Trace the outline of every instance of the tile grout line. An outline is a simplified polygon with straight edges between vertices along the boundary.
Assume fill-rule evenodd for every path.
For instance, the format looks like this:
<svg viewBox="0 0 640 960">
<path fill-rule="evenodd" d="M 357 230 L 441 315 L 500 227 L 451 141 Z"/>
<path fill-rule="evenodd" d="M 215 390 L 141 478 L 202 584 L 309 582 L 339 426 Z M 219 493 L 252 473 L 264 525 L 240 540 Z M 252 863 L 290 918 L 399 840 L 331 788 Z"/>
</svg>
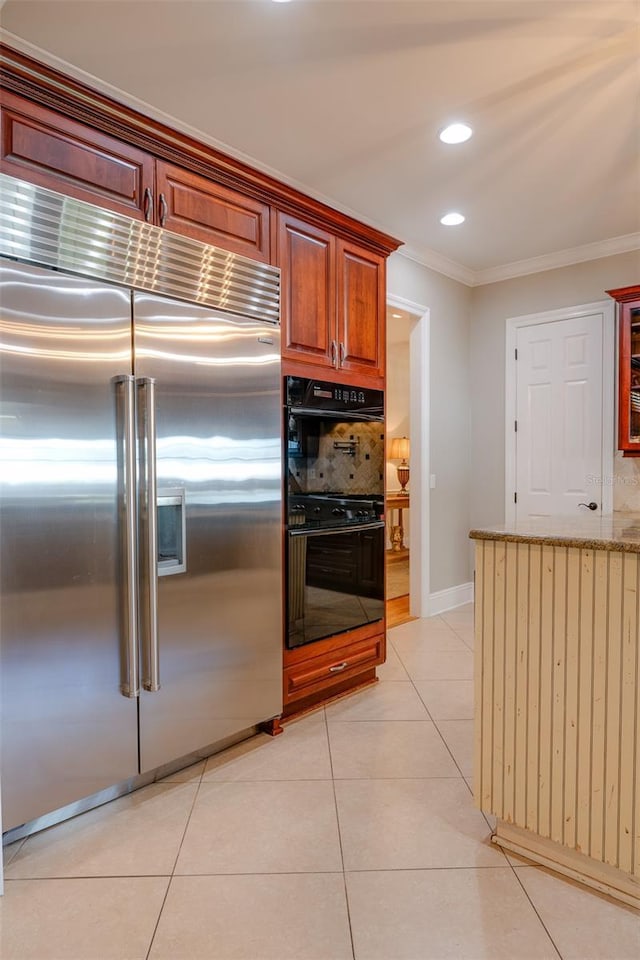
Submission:
<svg viewBox="0 0 640 960">
<path fill-rule="evenodd" d="M 329 735 L 329 725 L 325 706 L 324 715 L 324 720 L 330 766 L 331 779 L 338 836 L 342 869 L 343 886 L 345 897 L 345 902 L 352 956 L 355 960 L 355 950 L 350 907 L 347 885 L 341 829 L 336 790 L 336 781 L 334 775 L 330 736 Z"/>
<path fill-rule="evenodd" d="M 510 869 L 535 914 L 549 939 L 560 960 L 563 958 L 555 942 L 521 880 L 513 865 L 506 854 L 502 851 L 506 865 L 499 867 L 488 867 L 484 869 L 504 869 L 504 866 Z M 412 684 L 439 734 L 455 765 L 460 772 L 463 781 L 473 797 L 473 792 L 445 740 L 435 719 L 432 718 L 427 706 L 416 687 L 414 681 L 399 652 L 395 647 L 391 638 L 390 640 L 395 652 L 407 673 Z M 449 623 L 446 624 L 473 654 L 473 649 L 466 641 Z M 493 829 L 483 811 L 481 812 L 489 829 L 493 834 Z"/>
<path fill-rule="evenodd" d="M 461 778 L 466 782 L 464 775 L 436 722 L 432 716 L 425 702 L 415 684 L 414 680 L 404 662 L 398 650 L 396 649 L 392 638 L 389 638 L 395 652 L 407 673 L 410 682 L 413 688 L 424 707 L 429 719 L 433 724 L 452 761 L 459 772 Z"/>
<path fill-rule="evenodd" d="M 18 843 L 17 849 L 14 850 L 10 858 L 6 859 L 4 855 L 4 847 L 1 852 L 3 860 L 3 867 L 5 871 L 9 865 L 19 854 L 28 839 L 27 835 L 20 840 L 16 841 L 17 845 Z"/>
<path fill-rule="evenodd" d="M 473 790 L 469 785 L 465 776 L 456 760 L 439 727 L 437 722 L 432 716 L 414 681 L 399 652 L 395 647 L 392 637 L 390 639 L 391 645 L 407 673 L 409 680 L 417 694 L 420 700 L 423 704 L 432 723 L 460 775 L 463 782 L 473 798 L 474 797 Z M 495 831 L 482 810 L 480 812 L 484 819 L 491 834 Z M 506 863 L 509 864 L 508 859 L 503 851 L 503 856 Z M 463 638 L 458 638 L 464 642 Z M 448 778 L 451 779 L 459 779 L 457 778 Z"/>
<path fill-rule="evenodd" d="M 564 960 L 561 953 L 542 918 L 536 906 L 521 880 L 514 866 L 505 854 L 508 865 L 511 869 L 518 883 L 530 905 L 547 935 L 560 960 Z"/>
<path fill-rule="evenodd" d="M 199 793 L 208 758 L 206 758 L 203 763 L 202 771 L 198 780 L 197 787 L 193 799 L 174 861 L 168 880 L 167 886 L 153 930 L 146 955 L 146 960 L 149 960 L 155 938 L 172 883 L 174 877 L 177 864 L 191 819 Z"/>
</svg>

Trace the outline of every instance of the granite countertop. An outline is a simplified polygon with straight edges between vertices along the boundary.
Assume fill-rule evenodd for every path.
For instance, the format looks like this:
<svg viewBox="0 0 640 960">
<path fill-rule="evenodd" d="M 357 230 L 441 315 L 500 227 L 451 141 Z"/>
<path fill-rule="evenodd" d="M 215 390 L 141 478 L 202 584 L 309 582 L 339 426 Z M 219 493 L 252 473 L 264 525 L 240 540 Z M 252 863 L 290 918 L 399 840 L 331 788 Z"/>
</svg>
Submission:
<svg viewBox="0 0 640 960">
<path fill-rule="evenodd" d="M 469 538 L 476 540 L 493 540 L 564 546 L 581 548 L 640 553 L 640 514 L 632 513 L 618 513 L 607 516 L 589 514 L 588 515 L 535 518 L 530 518 L 509 524 L 501 524 L 485 528 L 470 530 Z"/>
</svg>

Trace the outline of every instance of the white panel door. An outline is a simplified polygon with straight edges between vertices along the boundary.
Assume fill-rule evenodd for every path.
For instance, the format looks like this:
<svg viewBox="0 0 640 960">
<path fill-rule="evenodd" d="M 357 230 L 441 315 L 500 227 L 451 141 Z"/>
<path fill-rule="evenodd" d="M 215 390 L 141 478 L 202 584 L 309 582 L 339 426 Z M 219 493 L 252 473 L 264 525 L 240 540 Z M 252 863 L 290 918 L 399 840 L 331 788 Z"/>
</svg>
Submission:
<svg viewBox="0 0 640 960">
<path fill-rule="evenodd" d="M 520 327 L 517 331 L 516 394 L 516 467 L 517 517 L 575 514 L 586 510 L 578 504 L 596 502 L 601 511 L 601 485 L 598 481 L 602 467 L 602 431 L 603 385 L 602 380 L 603 314 L 595 313 L 586 316 Z"/>
</svg>

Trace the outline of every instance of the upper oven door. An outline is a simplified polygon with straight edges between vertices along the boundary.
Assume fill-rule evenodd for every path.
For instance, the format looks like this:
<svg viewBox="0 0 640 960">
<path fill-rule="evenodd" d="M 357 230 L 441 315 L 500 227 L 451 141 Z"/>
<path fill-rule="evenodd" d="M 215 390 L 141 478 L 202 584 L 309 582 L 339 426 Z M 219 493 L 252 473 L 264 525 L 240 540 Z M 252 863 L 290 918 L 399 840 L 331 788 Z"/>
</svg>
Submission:
<svg viewBox="0 0 640 960">
<path fill-rule="evenodd" d="M 338 531 L 289 532 L 287 556 L 288 601 L 287 606 L 287 647 L 293 648 L 383 619 L 384 612 L 384 523 L 380 521 L 355 528 L 348 528 Z"/>
<path fill-rule="evenodd" d="M 363 422 L 304 415 L 297 412 L 288 412 L 287 423 L 287 470 L 289 494 L 317 494 L 328 493 L 349 496 L 383 497 L 384 493 L 384 428 L 382 422 Z"/>
</svg>

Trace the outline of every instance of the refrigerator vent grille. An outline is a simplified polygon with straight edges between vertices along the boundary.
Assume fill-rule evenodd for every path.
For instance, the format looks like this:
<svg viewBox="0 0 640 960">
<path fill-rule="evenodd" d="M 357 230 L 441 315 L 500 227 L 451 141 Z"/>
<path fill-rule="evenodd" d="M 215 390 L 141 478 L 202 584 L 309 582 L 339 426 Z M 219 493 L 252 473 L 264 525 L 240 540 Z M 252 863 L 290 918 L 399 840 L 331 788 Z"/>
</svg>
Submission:
<svg viewBox="0 0 640 960">
<path fill-rule="evenodd" d="M 278 268 L 263 264 L 163 229 L 11 177 L 0 173 L 0 255 L 160 294 L 279 324 L 280 272 Z"/>
</svg>

